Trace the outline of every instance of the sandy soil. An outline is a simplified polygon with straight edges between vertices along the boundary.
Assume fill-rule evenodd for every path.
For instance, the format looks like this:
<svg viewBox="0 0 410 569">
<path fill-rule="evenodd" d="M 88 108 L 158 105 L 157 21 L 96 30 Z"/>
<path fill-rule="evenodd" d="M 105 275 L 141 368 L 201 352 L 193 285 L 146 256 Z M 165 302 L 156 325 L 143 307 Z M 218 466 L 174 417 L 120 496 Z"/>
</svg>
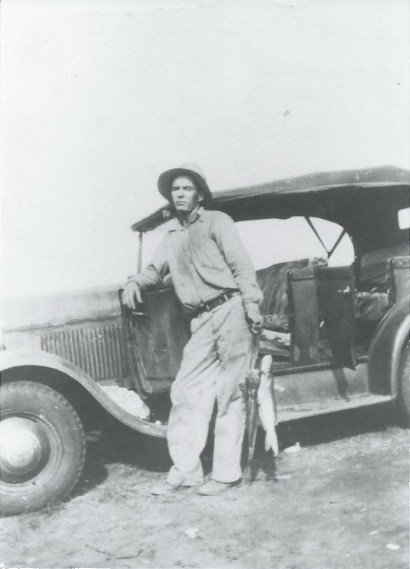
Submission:
<svg viewBox="0 0 410 569">
<path fill-rule="evenodd" d="M 218 497 L 204 497 L 197 495 L 194 489 L 184 489 L 167 496 L 153 497 L 149 489 L 163 480 L 169 461 L 164 442 L 138 436 L 117 426 L 114 439 L 99 438 L 97 433 L 90 437 L 89 456 L 83 480 L 70 499 L 39 512 L 1 519 L 0 524 L 1 563 L 3 567 L 169 568 L 174 567 L 196 568 L 355 569 L 408 569 L 408 480 L 408 431 L 395 427 L 393 414 L 382 409 L 365 413 L 356 411 L 280 426 L 279 432 L 282 451 L 277 460 L 263 453 L 260 437 L 255 464 L 256 481 L 243 484 Z M 211 448 L 204 453 L 204 465 L 209 469 Z M 300 450 L 288 452 L 296 442 L 300 442 Z"/>
</svg>

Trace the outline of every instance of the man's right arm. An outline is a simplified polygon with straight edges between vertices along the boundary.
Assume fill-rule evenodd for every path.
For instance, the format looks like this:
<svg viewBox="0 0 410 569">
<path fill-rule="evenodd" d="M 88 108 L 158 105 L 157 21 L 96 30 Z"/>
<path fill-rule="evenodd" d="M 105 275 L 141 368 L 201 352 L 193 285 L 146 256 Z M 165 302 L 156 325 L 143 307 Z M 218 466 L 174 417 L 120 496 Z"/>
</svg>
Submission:
<svg viewBox="0 0 410 569">
<path fill-rule="evenodd" d="M 150 264 L 139 273 L 129 276 L 125 285 L 122 298 L 125 305 L 131 309 L 135 310 L 137 303 L 142 303 L 141 291 L 154 287 L 156 285 L 161 283 L 169 271 L 168 264 L 165 252 L 165 244 L 163 240 L 157 250 Z"/>
</svg>

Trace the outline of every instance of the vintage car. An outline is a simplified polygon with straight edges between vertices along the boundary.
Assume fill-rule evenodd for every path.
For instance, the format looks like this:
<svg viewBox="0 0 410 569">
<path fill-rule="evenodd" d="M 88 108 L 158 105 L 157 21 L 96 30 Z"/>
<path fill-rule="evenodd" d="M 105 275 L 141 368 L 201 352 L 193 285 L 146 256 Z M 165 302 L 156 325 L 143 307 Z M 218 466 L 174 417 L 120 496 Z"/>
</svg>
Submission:
<svg viewBox="0 0 410 569">
<path fill-rule="evenodd" d="M 299 259 L 288 263 L 272 264 L 257 272 L 263 294 L 264 329 L 260 343 L 260 355 L 271 355 L 278 418 L 281 422 L 363 406 L 386 403 L 397 406 L 397 419 L 408 424 L 410 419 L 409 354 L 409 207 L 410 171 L 390 167 L 320 173 L 216 193 L 211 207 L 226 212 L 237 222 L 303 217 L 317 234 L 312 217 L 335 222 L 343 229 L 326 256 L 330 258 L 345 234 L 349 236 L 354 248 L 354 262 L 348 266 L 329 266 L 326 260 Z M 40 508 L 51 501 L 67 497 L 79 480 L 85 461 L 87 431 L 93 428 L 93 418 L 103 411 L 129 427 L 150 437 L 166 437 L 166 401 L 189 334 L 188 322 L 174 294 L 170 281 L 160 289 L 147 292 L 139 309 L 133 313 L 122 307 L 119 286 L 75 293 L 9 300 L 2 307 L 0 467 L 0 501 L 3 516 Z M 173 213 L 165 206 L 132 226 L 139 234 L 141 247 L 144 234 L 165 224 Z"/>
</svg>

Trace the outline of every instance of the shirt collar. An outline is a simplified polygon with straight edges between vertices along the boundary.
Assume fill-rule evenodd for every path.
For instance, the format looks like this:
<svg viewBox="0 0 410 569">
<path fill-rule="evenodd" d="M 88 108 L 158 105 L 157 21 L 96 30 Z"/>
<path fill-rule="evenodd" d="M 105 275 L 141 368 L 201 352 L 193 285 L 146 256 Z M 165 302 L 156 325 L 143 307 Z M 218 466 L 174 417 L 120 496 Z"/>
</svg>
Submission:
<svg viewBox="0 0 410 569">
<path fill-rule="evenodd" d="M 168 232 L 177 231 L 183 231 L 187 228 L 182 225 L 177 217 L 175 217 L 169 221 L 168 226 Z M 204 208 L 202 206 L 198 209 L 197 214 L 196 218 L 188 225 L 192 225 L 198 220 L 202 222 L 204 221 L 203 216 L 204 212 Z"/>
</svg>

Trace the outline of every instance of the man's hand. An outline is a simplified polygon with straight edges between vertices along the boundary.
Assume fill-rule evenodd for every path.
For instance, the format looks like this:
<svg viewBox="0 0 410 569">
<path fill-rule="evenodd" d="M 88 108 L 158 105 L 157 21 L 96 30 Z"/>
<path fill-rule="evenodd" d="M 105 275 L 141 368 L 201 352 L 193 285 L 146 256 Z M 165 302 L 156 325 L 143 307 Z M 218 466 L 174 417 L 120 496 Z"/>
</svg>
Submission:
<svg viewBox="0 0 410 569">
<path fill-rule="evenodd" d="M 125 305 L 132 310 L 135 310 L 137 306 L 137 303 L 142 303 L 142 299 L 140 289 L 138 285 L 135 281 L 129 281 L 125 286 L 122 295 L 122 300 Z"/>
<path fill-rule="evenodd" d="M 262 331 L 263 318 L 258 308 L 251 308 L 246 311 L 246 316 L 249 324 L 250 330 L 252 334 L 259 335 Z"/>
</svg>

